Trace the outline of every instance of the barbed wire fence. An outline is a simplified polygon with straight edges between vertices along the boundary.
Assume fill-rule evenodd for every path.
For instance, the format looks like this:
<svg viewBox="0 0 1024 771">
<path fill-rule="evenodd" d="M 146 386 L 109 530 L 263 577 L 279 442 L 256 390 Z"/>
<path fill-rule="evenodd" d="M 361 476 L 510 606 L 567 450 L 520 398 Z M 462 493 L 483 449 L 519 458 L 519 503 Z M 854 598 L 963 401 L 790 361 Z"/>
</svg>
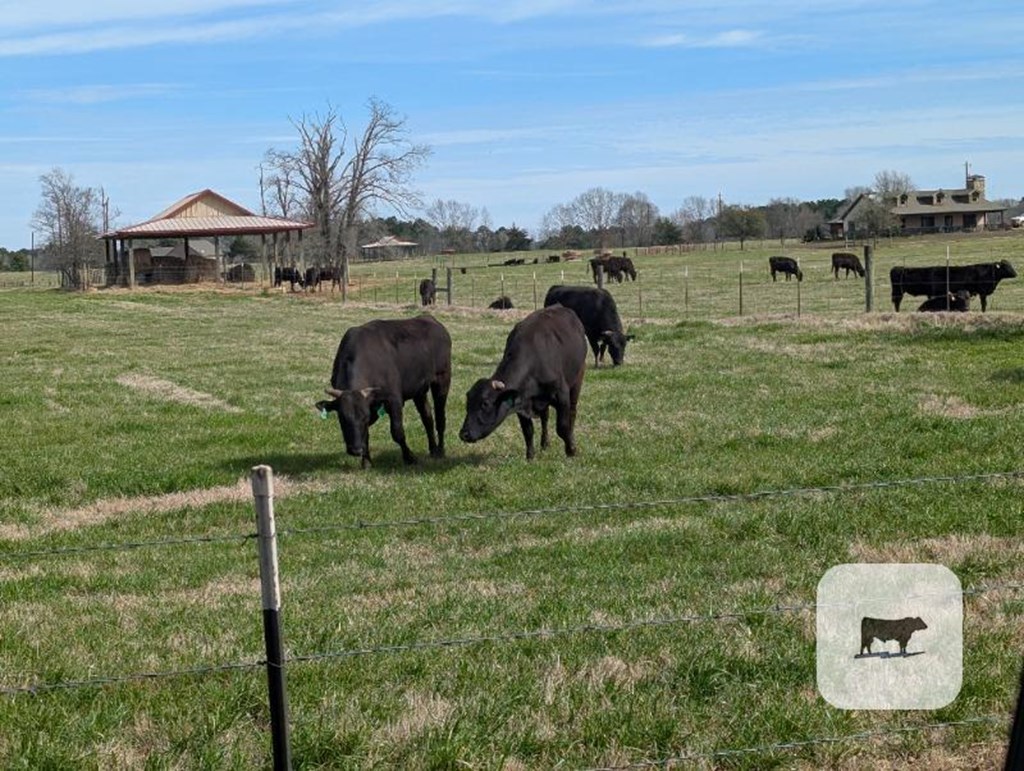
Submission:
<svg viewBox="0 0 1024 771">
<path fill-rule="evenodd" d="M 630 619 L 619 623 L 590 623 L 421 640 L 404 643 L 296 653 L 285 657 L 278 616 L 281 608 L 277 551 L 278 539 L 330 533 L 423 527 L 462 526 L 473 522 L 511 520 L 544 516 L 717 503 L 751 503 L 772 498 L 851 493 L 938 484 L 965 484 L 1024 479 L 1024 470 L 932 476 L 836 485 L 787 488 L 740 493 L 693 495 L 641 501 L 627 501 L 376 521 L 358 520 L 334 525 L 276 530 L 273 511 L 273 473 L 269 466 L 256 466 L 252 476 L 257 522 L 256 532 L 221 535 L 202 535 L 46 549 L 13 549 L 0 552 L 0 564 L 108 552 L 120 552 L 213 544 L 258 542 L 267 656 L 257 660 L 223 662 L 184 668 L 123 673 L 47 682 L 32 674 L 7 672 L 0 695 L 12 698 L 175 678 L 211 676 L 215 674 L 264 671 L 268 679 L 268 697 L 275 768 L 290 768 L 290 720 L 284 680 L 287 664 L 305 665 L 363 657 L 459 649 L 473 646 L 513 644 L 525 640 L 551 640 L 582 635 L 613 635 L 645 629 L 751 620 L 756 617 L 813 613 L 824 606 L 817 603 L 778 604 L 713 612 Z M 912 733 L 980 725 L 1010 725 L 1010 710 L 1006 714 L 977 716 L 941 722 L 922 722 L 834 736 L 823 736 L 756 746 L 680 752 L 660 758 L 640 760 L 622 765 L 594 767 L 592 771 L 670 767 L 684 763 L 721 760 L 761 754 L 775 754 L 810 747 L 888 739 Z M 1024 582 L 978 583 L 964 588 L 957 596 L 969 597 L 1001 592 L 1024 593 Z M 1024 715 L 1018 702 L 1018 718 L 1013 724 L 1008 759 L 1024 752 Z"/>
</svg>

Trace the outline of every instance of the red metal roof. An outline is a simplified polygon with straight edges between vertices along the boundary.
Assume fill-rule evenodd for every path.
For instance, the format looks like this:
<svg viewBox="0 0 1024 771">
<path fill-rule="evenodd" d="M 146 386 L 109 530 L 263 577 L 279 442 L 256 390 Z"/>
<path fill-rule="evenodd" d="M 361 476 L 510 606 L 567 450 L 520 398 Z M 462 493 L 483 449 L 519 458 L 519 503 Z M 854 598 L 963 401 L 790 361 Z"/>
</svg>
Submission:
<svg viewBox="0 0 1024 771">
<path fill-rule="evenodd" d="M 102 234 L 101 238 L 166 238 L 170 237 L 268 234 L 313 228 L 313 223 L 279 217 L 257 215 L 211 190 L 207 189 L 184 197 L 149 220 Z M 196 211 L 202 212 L 201 216 L 194 215 Z"/>
</svg>

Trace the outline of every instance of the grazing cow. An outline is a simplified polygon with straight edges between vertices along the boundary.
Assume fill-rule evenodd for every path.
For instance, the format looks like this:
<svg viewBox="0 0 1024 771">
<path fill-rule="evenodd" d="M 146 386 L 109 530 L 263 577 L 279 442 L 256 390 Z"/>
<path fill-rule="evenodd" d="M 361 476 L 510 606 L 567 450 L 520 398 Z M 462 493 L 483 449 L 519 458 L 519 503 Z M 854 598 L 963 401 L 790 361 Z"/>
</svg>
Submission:
<svg viewBox="0 0 1024 771">
<path fill-rule="evenodd" d="M 360 458 L 363 469 L 370 464 L 369 427 L 386 414 L 389 418 L 391 436 L 401 449 L 404 462 L 410 464 L 416 461 L 406 442 L 402 419 L 403 403 L 409 399 L 413 400 L 426 431 L 430 456 L 444 457 L 445 408 L 451 379 L 451 339 L 444 326 L 429 315 L 422 315 L 411 319 L 395 320 L 376 320 L 348 329 L 341 340 L 334 360 L 330 388 L 324 391 L 333 399 L 316 403 L 323 416 L 332 411 L 337 413 L 347 453 Z M 435 439 L 435 425 L 427 399 L 428 391 L 432 397 L 437 429 Z"/>
<path fill-rule="evenodd" d="M 956 292 L 950 292 L 945 295 L 930 298 L 921 304 L 917 310 L 920 312 L 940 312 L 944 311 L 965 312 L 969 311 L 970 295 L 968 291 L 964 290 L 960 290 Z"/>
<path fill-rule="evenodd" d="M 859 277 L 865 276 L 865 271 L 857 255 L 847 252 L 836 252 L 832 254 L 832 269 L 835 279 L 838 279 L 840 270 L 845 270 L 845 277 L 849 277 L 851 270 Z"/>
<path fill-rule="evenodd" d="M 906 647 L 914 631 L 927 629 L 927 626 L 920 617 L 908 617 L 897 620 L 878 619 L 864 616 L 861 623 L 861 646 L 859 655 L 864 654 L 865 650 L 870 654 L 872 642 L 876 638 L 884 643 L 890 640 L 898 640 L 901 654 L 906 655 Z"/>
<path fill-rule="evenodd" d="M 776 272 L 785 274 L 787 282 L 792 276 L 796 276 L 798 282 L 802 281 L 803 275 L 798 263 L 795 259 L 783 256 L 771 256 L 769 259 L 769 266 L 773 282 L 776 281 Z"/>
<path fill-rule="evenodd" d="M 890 272 L 893 305 L 898 313 L 904 294 L 930 297 L 944 297 L 948 291 L 957 292 L 962 290 L 980 297 L 982 312 L 986 310 L 988 296 L 993 293 L 1002 279 L 1015 278 L 1017 274 L 1010 263 L 1004 260 L 991 263 L 984 263 L 959 266 L 906 267 L 899 266 L 893 267 Z"/>
<path fill-rule="evenodd" d="M 225 272 L 225 279 L 229 282 L 237 283 L 254 282 L 255 278 L 255 273 L 253 269 L 249 264 L 243 263 L 233 265 Z"/>
<path fill-rule="evenodd" d="M 609 280 L 614 280 L 621 284 L 625 277 L 635 281 L 637 274 L 633 261 L 624 255 L 620 257 L 611 255 L 601 255 L 590 260 L 591 270 L 596 284 L 598 280 L 598 270 L 600 269 Z"/>
<path fill-rule="evenodd" d="M 334 266 L 326 267 L 310 267 L 306 269 L 304 280 L 305 280 L 305 288 L 309 291 L 318 291 L 322 289 L 322 282 L 330 280 L 332 293 L 337 286 L 340 290 L 341 280 L 341 272 L 340 267 Z"/>
<path fill-rule="evenodd" d="M 276 287 L 281 286 L 284 281 L 289 282 L 291 291 L 295 291 L 295 285 L 297 282 L 301 288 L 304 284 L 304 279 L 299 269 L 293 266 L 287 267 L 275 266 L 273 286 Z"/>
<path fill-rule="evenodd" d="M 419 285 L 419 293 L 421 300 L 421 304 L 424 306 L 436 304 L 436 286 L 433 280 L 428 278 L 421 281 Z"/>
<path fill-rule="evenodd" d="M 507 338 L 503 356 L 492 377 L 479 379 L 467 392 L 467 414 L 459 435 L 464 442 L 471 443 L 484 439 L 512 412 L 517 413 L 525 442 L 527 460 L 534 458 L 533 417 L 540 417 L 542 450 L 549 445 L 547 421 L 550 405 L 555 407 L 557 435 L 564 441 L 566 456 L 576 455 L 574 428 L 578 400 L 585 372 L 587 342 L 582 324 L 574 311 L 557 305 L 535 311 L 514 326 Z"/>
<path fill-rule="evenodd" d="M 561 260 L 561 255 L 557 254 L 547 255 L 546 262 L 549 263 L 559 263 Z"/>
<path fill-rule="evenodd" d="M 513 309 L 513 304 L 511 298 L 506 295 L 500 296 L 487 307 L 490 309 Z"/>
<path fill-rule="evenodd" d="M 544 301 L 544 307 L 560 304 L 574 311 L 583 325 L 587 339 L 595 356 L 595 367 L 603 360 L 606 349 L 610 355 L 614 366 L 619 366 L 623 362 L 626 343 L 634 337 L 624 333 L 622 325 L 613 296 L 606 289 L 593 287 L 556 285 L 549 288 Z"/>
<path fill-rule="evenodd" d="M 501 264 L 504 266 L 514 266 L 521 265 L 525 264 L 525 258 L 511 258 L 506 260 Z"/>
</svg>

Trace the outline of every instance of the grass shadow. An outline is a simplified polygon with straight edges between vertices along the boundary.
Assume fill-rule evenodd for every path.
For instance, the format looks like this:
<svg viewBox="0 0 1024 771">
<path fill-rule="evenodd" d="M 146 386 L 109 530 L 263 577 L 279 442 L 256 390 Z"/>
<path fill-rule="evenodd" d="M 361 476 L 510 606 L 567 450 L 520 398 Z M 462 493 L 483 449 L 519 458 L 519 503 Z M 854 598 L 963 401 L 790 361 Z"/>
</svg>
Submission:
<svg viewBox="0 0 1024 771">
<path fill-rule="evenodd" d="M 990 375 L 991 380 L 999 382 L 1024 383 L 1024 367 L 1018 367 L 1014 368 L 1005 368 L 997 370 Z"/>
</svg>

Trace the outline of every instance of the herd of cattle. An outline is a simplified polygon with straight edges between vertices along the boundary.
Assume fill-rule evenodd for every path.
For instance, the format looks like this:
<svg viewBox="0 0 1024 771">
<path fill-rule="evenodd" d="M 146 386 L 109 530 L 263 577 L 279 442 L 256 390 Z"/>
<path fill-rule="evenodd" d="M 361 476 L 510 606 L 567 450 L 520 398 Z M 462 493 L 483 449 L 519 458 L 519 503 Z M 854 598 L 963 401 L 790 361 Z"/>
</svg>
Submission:
<svg viewBox="0 0 1024 771">
<path fill-rule="evenodd" d="M 516 324 L 508 335 L 502 358 L 491 375 L 477 380 L 466 395 L 466 416 L 458 437 L 469 444 L 486 438 L 514 411 L 519 420 L 528 460 L 535 456 L 533 418 L 540 418 L 542 449 L 549 446 L 548 421 L 550 408 L 554 407 L 556 431 L 570 457 L 576 453 L 574 426 L 586 365 L 588 342 L 598 367 L 607 352 L 616 366 L 622 363 L 629 336 L 625 334 L 613 297 L 604 288 L 555 286 L 548 291 L 544 305 Z M 443 324 L 426 314 L 411 319 L 375 320 L 347 330 L 338 346 L 326 395 L 332 398 L 315 403 L 322 417 L 336 412 L 347 454 L 360 458 L 364 468 L 370 464 L 369 429 L 378 419 L 388 416 L 391 436 L 400 449 L 405 463 L 416 462 L 406 441 L 402 418 L 404 402 L 412 400 L 423 424 L 431 457 L 443 457 L 447 399 L 452 376 L 451 339 Z"/>
<path fill-rule="evenodd" d="M 555 409 L 557 433 L 570 457 L 576 453 L 574 427 L 589 345 L 598 367 L 608 354 L 614 366 L 622 365 L 627 344 L 634 337 L 625 333 L 613 296 L 601 287 L 555 285 L 548 290 L 543 306 L 514 325 L 506 341 L 503 356 L 491 375 L 477 380 L 466 395 L 466 416 L 458 437 L 469 444 L 487 438 L 512 412 L 518 416 L 528 459 L 534 458 L 534 417 L 541 422 L 541 449 L 549 446 L 548 421 L 550 408 Z M 405 463 L 416 462 L 404 438 L 403 403 L 412 399 L 426 431 L 430 455 L 443 458 L 447 400 L 452 375 L 451 338 L 444 326 L 429 314 L 406 320 L 376 320 L 348 329 L 337 348 L 326 399 L 315 403 L 323 418 L 336 412 L 347 453 L 360 458 L 363 468 L 370 464 L 369 427 L 387 415 L 392 439 L 399 445 Z M 982 310 L 1002 279 L 1017 277 L 1012 265 L 1004 260 L 973 265 L 912 268 L 897 265 L 890 272 L 893 304 L 898 312 L 903 295 L 926 296 L 919 311 L 968 311 L 971 295 L 980 296 Z M 604 255 L 590 261 L 596 283 L 603 275 L 636 278 L 636 271 L 628 258 Z M 294 267 L 275 269 L 275 286 L 290 280 L 307 288 L 337 277 L 328 269 L 311 269 L 303 276 Z M 839 252 L 832 254 L 832 273 L 837 281 L 841 270 L 863 277 L 866 271 L 855 254 Z M 777 273 L 804 278 L 797 260 L 775 255 L 768 260 L 774 282 Z M 430 278 L 418 285 L 423 306 L 436 303 L 437 288 Z M 512 308 L 512 300 L 503 295 L 489 305 L 492 309 Z"/>
<path fill-rule="evenodd" d="M 928 298 L 917 308 L 920 312 L 937 311 L 969 311 L 970 296 L 977 295 L 980 299 L 982 312 L 987 309 L 987 299 L 995 290 L 1001 280 L 1016 277 L 1016 273 L 1009 261 L 1001 260 L 996 262 L 957 266 L 908 267 L 898 265 L 889 270 L 893 305 L 898 313 L 904 295 L 924 296 Z M 842 269 L 848 278 L 851 272 L 864 278 L 865 270 L 857 256 L 847 252 L 832 253 L 831 271 L 837 281 Z M 784 274 L 787 281 L 794 275 L 799 283 L 804 277 L 797 260 L 783 256 L 770 256 L 769 269 L 774 283 L 777 274 Z"/>
</svg>

